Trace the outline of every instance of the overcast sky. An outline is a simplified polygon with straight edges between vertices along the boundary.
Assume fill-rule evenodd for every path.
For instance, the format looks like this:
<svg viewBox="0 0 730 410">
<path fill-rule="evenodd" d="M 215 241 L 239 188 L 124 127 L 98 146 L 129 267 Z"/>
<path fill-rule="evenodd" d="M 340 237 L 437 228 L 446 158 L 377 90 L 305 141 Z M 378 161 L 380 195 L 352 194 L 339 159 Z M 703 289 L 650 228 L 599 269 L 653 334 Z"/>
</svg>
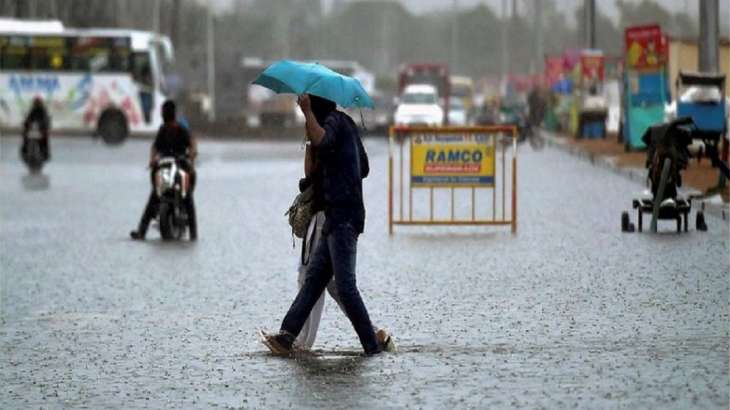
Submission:
<svg viewBox="0 0 730 410">
<path fill-rule="evenodd" d="M 447 0 L 401 0 L 408 8 L 414 12 L 442 8 L 446 6 L 450 6 L 454 2 Z M 685 9 L 696 16 L 698 5 L 698 0 L 659 0 L 665 7 L 676 9 Z M 457 0 L 457 5 L 467 7 L 482 3 L 487 4 L 496 11 L 502 9 L 502 0 Z M 614 0 L 599 0 L 595 3 L 599 9 L 610 16 L 616 18 L 617 16 L 617 11 Z M 564 9 L 571 17 L 573 15 L 572 11 L 581 4 L 584 0 L 557 0 L 556 3 L 560 9 Z M 531 2 L 522 1 L 518 1 L 519 7 L 524 7 Z M 726 3 L 730 0 L 721 0 L 720 3 Z M 507 5 L 511 7 L 511 0 L 509 0 Z"/>
<path fill-rule="evenodd" d="M 404 4 L 412 13 L 421 13 L 450 8 L 454 5 L 454 0 L 396 0 Z M 684 10 L 697 18 L 698 13 L 699 0 L 658 0 L 666 8 L 674 10 Z M 502 0 L 456 0 L 457 7 L 472 7 L 477 4 L 487 4 L 497 13 L 501 12 Z M 719 0 L 721 12 L 720 21 L 721 26 L 725 25 L 721 31 L 726 32 L 730 31 L 730 0 Z M 558 7 L 569 17 L 574 17 L 574 10 L 584 0 L 556 0 Z M 614 19 L 617 19 L 617 10 L 615 6 L 615 0 L 596 0 L 596 4 L 599 9 Z M 220 8 L 225 9 L 238 0 L 209 0 Z M 326 10 L 336 1 L 363 1 L 361 0 L 323 0 Z M 533 1 L 518 0 L 520 11 Z M 642 0 L 629 0 L 637 3 Z M 511 0 L 506 1 L 511 5 Z"/>
</svg>

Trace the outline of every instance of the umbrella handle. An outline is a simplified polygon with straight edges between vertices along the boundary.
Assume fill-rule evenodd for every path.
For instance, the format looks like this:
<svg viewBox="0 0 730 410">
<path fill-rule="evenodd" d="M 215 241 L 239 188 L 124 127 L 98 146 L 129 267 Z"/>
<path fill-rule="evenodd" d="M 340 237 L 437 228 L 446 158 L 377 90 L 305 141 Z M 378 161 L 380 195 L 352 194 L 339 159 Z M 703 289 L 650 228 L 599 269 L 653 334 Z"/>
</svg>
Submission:
<svg viewBox="0 0 730 410">
<path fill-rule="evenodd" d="M 361 122 L 362 127 L 364 132 L 366 132 L 368 131 L 366 127 L 364 122 L 364 118 L 362 112 L 362 108 L 359 108 L 359 111 Z"/>
</svg>

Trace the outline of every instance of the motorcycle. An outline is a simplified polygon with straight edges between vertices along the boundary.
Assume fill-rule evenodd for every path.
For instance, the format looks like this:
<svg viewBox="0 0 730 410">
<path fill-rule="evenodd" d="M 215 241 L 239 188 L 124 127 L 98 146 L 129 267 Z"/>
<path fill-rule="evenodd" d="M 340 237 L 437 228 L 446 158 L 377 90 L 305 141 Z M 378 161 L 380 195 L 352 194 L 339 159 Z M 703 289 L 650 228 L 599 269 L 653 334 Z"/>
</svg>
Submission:
<svg viewBox="0 0 730 410">
<path fill-rule="evenodd" d="M 180 165 L 180 161 L 185 161 L 185 158 L 163 157 L 157 163 L 157 169 L 155 173 L 155 192 L 159 200 L 159 204 L 157 214 L 158 224 L 161 236 L 165 240 L 180 240 L 183 236 L 189 225 L 186 203 L 190 186 L 190 176 Z"/>
<path fill-rule="evenodd" d="M 541 150 L 544 146 L 545 142 L 539 132 L 530 122 L 525 107 L 510 107 L 503 110 L 500 114 L 500 125 L 511 125 L 517 127 L 517 140 L 518 144 L 528 141 L 534 150 Z"/>
<path fill-rule="evenodd" d="M 29 128 L 26 135 L 27 135 L 24 147 L 21 148 L 21 157 L 29 169 L 31 173 L 36 173 L 40 172 L 46 159 L 46 158 L 42 150 L 41 143 L 43 136 L 40 126 L 36 121 Z"/>
</svg>

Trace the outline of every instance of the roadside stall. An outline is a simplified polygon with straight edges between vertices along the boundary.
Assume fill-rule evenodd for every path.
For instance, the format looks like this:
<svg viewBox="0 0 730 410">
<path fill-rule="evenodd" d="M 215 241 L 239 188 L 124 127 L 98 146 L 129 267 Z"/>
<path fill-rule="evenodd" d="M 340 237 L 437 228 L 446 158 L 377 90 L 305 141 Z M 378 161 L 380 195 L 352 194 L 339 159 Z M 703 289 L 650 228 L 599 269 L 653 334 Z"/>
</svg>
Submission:
<svg viewBox="0 0 730 410">
<path fill-rule="evenodd" d="M 580 87 L 577 89 L 579 98 L 576 98 L 580 105 L 579 107 L 578 122 L 575 134 L 577 138 L 605 138 L 606 132 L 606 121 L 608 110 L 608 106 L 604 91 L 604 63 L 605 59 L 602 50 L 586 49 L 581 52 L 580 61 Z"/>
<path fill-rule="evenodd" d="M 623 77 L 623 86 L 621 134 L 626 151 L 643 149 L 647 147 L 641 139 L 648 128 L 663 121 L 665 104 L 670 101 L 669 84 L 667 77 L 667 45 L 666 38 L 659 25 L 628 27 L 625 32 L 625 69 Z"/>
<path fill-rule="evenodd" d="M 557 114 L 558 96 L 561 90 L 560 83 L 563 76 L 563 59 L 559 56 L 545 56 L 544 65 L 545 69 L 544 76 L 545 85 L 550 91 L 550 95 L 546 109 L 545 118 L 543 124 L 545 128 L 551 131 L 558 131 L 560 127 L 560 121 Z"/>
<path fill-rule="evenodd" d="M 725 80 L 725 74 L 680 72 L 676 81 L 677 95 L 677 117 L 691 117 L 697 128 L 696 132 L 709 139 L 717 141 L 726 133 L 726 103 L 724 94 Z"/>
</svg>

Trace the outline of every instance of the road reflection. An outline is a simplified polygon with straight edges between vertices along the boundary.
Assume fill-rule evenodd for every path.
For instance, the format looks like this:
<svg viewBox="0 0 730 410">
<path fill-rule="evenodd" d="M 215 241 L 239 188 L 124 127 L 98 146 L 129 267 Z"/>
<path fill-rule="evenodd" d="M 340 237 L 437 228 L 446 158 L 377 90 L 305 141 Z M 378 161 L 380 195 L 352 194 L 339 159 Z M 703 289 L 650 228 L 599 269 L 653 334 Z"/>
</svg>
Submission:
<svg viewBox="0 0 730 410">
<path fill-rule="evenodd" d="M 50 188 L 50 178 L 48 175 L 41 173 L 29 173 L 21 177 L 21 182 L 25 190 L 30 191 L 41 191 L 46 190 Z"/>
</svg>

